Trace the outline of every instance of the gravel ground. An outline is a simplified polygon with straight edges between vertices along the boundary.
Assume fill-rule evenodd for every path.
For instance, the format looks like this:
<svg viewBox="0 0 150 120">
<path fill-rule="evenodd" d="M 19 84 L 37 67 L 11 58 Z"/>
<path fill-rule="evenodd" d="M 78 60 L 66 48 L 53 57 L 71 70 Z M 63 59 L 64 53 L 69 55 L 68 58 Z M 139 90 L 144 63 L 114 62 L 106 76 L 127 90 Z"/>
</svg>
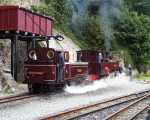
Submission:
<svg viewBox="0 0 150 120">
<path fill-rule="evenodd" d="M 17 101 L 10 104 L 10 103 L 3 105 L 0 106 L 0 120 L 38 120 L 38 119 L 49 115 L 54 114 L 58 112 L 79 106 L 85 105 L 93 102 L 102 101 L 112 98 L 130 94 L 150 89 L 150 84 L 137 83 L 137 82 L 120 79 L 118 80 L 112 80 L 112 82 L 109 78 L 109 80 L 104 82 L 106 82 L 107 86 L 103 87 L 100 87 L 100 88 L 93 91 L 86 91 L 84 94 L 79 87 L 76 87 L 77 93 L 76 95 L 73 87 L 73 94 L 70 87 L 70 91 L 65 91 L 54 93 L 48 94 L 50 95 L 40 97 L 27 102 L 19 103 Z M 80 93 L 77 91 L 81 91 L 82 94 L 78 94 Z"/>
</svg>

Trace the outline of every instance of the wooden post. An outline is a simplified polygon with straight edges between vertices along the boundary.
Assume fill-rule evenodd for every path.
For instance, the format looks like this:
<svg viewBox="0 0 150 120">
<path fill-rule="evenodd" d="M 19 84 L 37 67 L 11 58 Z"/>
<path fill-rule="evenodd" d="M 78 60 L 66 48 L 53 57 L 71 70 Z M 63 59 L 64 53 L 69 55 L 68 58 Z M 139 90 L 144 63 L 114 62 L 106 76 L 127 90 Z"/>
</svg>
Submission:
<svg viewBox="0 0 150 120">
<path fill-rule="evenodd" d="M 12 37 L 11 42 L 11 73 L 14 78 L 14 65 L 13 54 L 14 52 L 12 51 L 14 51 L 13 47 L 14 49 L 13 43 L 14 45 L 14 41 Z"/>
</svg>

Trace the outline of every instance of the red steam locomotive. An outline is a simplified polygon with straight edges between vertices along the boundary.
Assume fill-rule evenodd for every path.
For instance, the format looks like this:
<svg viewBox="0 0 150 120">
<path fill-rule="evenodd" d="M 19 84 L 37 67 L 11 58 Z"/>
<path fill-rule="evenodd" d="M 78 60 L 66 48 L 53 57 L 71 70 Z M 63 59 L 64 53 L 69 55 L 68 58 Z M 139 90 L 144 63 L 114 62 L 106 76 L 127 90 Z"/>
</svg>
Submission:
<svg viewBox="0 0 150 120">
<path fill-rule="evenodd" d="M 96 80 L 101 78 L 101 77 L 109 75 L 109 73 L 116 71 L 119 67 L 119 62 L 117 61 L 113 61 L 113 60 L 112 56 L 108 55 L 108 53 L 104 52 L 93 51 L 89 50 L 85 50 L 77 51 L 77 61 L 73 63 L 69 62 L 69 53 L 70 52 L 66 51 L 57 50 L 50 48 L 46 47 L 48 48 L 33 48 L 28 51 L 28 58 L 25 62 L 24 70 L 25 76 L 25 78 L 28 82 L 29 91 L 33 93 L 38 91 L 45 86 L 53 86 L 57 87 L 59 85 L 63 85 L 71 82 L 72 81 L 80 82 L 85 80 L 88 75 L 89 80 Z"/>
<path fill-rule="evenodd" d="M 102 77 L 107 76 L 111 73 L 119 70 L 119 60 L 118 60 L 112 56 L 112 54 L 110 52 L 102 51 L 85 50 L 84 50 L 80 50 L 82 51 L 77 51 L 77 61 L 88 62 L 88 71 L 89 79 L 92 80 L 96 80 L 101 78 Z"/>
<path fill-rule="evenodd" d="M 86 62 L 79 62 L 69 63 L 69 52 L 67 51 L 63 51 L 57 50 L 50 48 L 32 48 L 34 49 L 30 49 L 28 53 L 28 58 L 25 62 L 24 71 L 25 75 L 25 79 L 29 82 L 28 83 L 29 92 L 35 92 L 39 91 L 41 87 L 43 87 L 47 85 L 55 86 L 56 87 L 60 85 L 63 85 L 72 81 L 76 80 L 76 81 L 80 80 L 84 80 L 87 75 L 88 67 L 88 63 Z M 61 60 L 62 58 L 62 62 Z"/>
</svg>

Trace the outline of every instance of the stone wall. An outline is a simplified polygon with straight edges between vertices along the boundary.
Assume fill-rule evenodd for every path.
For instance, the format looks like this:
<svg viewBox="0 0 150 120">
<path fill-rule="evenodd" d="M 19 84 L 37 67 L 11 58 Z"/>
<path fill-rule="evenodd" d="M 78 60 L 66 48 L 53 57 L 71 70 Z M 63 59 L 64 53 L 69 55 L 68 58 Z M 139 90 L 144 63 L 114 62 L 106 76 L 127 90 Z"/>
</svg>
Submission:
<svg viewBox="0 0 150 120">
<path fill-rule="evenodd" d="M 17 41 L 17 52 L 18 50 L 17 55 L 17 81 L 24 81 L 24 62 L 25 58 L 27 55 L 26 56 L 27 50 L 27 45 L 26 41 Z"/>
<path fill-rule="evenodd" d="M 20 81 L 24 81 L 24 60 L 26 56 L 27 50 L 27 43 L 24 41 L 22 41 L 18 40 L 17 43 L 17 54 L 16 58 L 17 66 L 17 80 Z M 10 70 L 11 70 L 11 40 L 2 39 L 1 38 L 0 43 L 3 44 L 3 48 L 0 48 L 0 64 L 6 68 Z"/>
<path fill-rule="evenodd" d="M 7 91 L 7 92 L 9 91 L 14 92 L 17 85 L 17 84 L 13 78 L 11 74 L 11 41 L 7 39 L 0 39 L 0 45 L 1 43 L 0 50 L 0 91 Z"/>
<path fill-rule="evenodd" d="M 8 39 L 0 39 L 0 45 L 1 43 L 0 50 L 0 64 L 4 64 L 3 65 L 8 67 L 10 70 L 11 62 L 11 41 Z"/>
</svg>

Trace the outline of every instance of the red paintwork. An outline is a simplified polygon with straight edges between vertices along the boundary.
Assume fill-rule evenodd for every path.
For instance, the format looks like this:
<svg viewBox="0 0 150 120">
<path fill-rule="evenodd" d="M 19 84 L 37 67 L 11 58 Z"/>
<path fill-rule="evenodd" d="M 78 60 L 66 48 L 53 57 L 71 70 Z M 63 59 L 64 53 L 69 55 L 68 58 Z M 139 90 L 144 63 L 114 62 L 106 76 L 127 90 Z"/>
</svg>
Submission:
<svg viewBox="0 0 150 120">
<path fill-rule="evenodd" d="M 116 70 L 118 70 L 119 66 L 119 62 L 109 62 L 107 63 L 103 63 L 102 65 L 102 69 L 105 69 L 105 67 L 108 67 L 110 72 L 112 72 Z"/>
<path fill-rule="evenodd" d="M 64 80 L 62 81 L 57 81 L 57 72 L 58 56 L 58 52 L 60 52 L 60 51 L 49 48 L 38 48 L 34 49 L 31 49 L 29 52 L 32 50 L 36 50 L 37 60 L 33 60 L 29 58 L 28 59 L 25 63 L 25 76 L 26 80 L 30 80 L 32 84 L 33 83 L 37 83 L 46 84 L 48 83 L 51 84 L 55 84 L 64 83 L 65 81 L 72 80 L 80 76 L 84 76 L 88 74 L 90 80 L 95 80 L 99 79 L 103 76 L 106 76 L 113 72 L 119 68 L 119 64 L 116 60 L 116 62 L 111 62 L 113 61 L 98 63 L 97 58 L 98 52 L 92 51 L 93 52 L 86 51 L 86 53 L 84 53 L 83 52 L 81 61 L 87 61 L 88 63 L 89 64 L 72 63 L 68 63 L 66 62 L 70 59 L 67 59 L 65 64 L 64 67 Z M 54 52 L 54 57 L 51 61 L 51 62 L 48 61 L 47 52 L 50 50 Z M 69 53 L 66 51 L 61 51 L 67 53 Z"/>
<path fill-rule="evenodd" d="M 24 8 L 17 6 L 0 6 L 0 31 L 16 31 L 18 30 L 23 32 L 27 32 L 39 35 L 47 36 L 51 36 L 52 34 L 52 27 L 53 21 L 52 19 L 41 15 L 33 12 Z"/>
<path fill-rule="evenodd" d="M 36 51 L 37 60 L 33 60 L 28 57 L 28 59 L 29 60 L 25 61 L 25 67 L 24 65 L 25 71 L 24 70 L 25 78 L 28 82 L 28 80 L 32 83 L 36 83 L 45 84 L 49 83 L 50 84 L 58 84 L 60 81 L 58 83 L 57 78 L 57 74 L 56 69 L 57 71 L 58 58 L 58 52 L 60 51 L 57 51 L 51 48 L 37 48 L 33 49 L 30 49 L 29 52 L 34 50 L 35 51 Z M 72 79 L 77 77 L 86 75 L 88 70 L 88 64 L 82 64 L 78 63 L 74 64 L 66 63 L 64 66 L 64 82 L 68 80 L 72 80 Z M 54 51 L 54 58 L 49 63 L 48 60 L 47 53 L 49 50 Z M 65 51 L 63 52 L 67 53 L 69 52 Z M 69 59 L 65 60 L 68 61 L 68 60 Z"/>
<path fill-rule="evenodd" d="M 70 64 L 71 74 L 71 78 L 81 75 L 83 75 L 87 74 L 88 68 L 87 64 L 83 65 L 79 64 L 73 65 L 75 64 Z"/>
<path fill-rule="evenodd" d="M 89 62 L 88 66 L 89 70 L 89 74 L 98 74 L 99 72 L 99 64 L 95 62 Z"/>
<path fill-rule="evenodd" d="M 113 62 L 109 61 L 106 62 L 104 61 L 100 63 L 98 63 L 98 57 L 99 53 L 98 51 L 86 50 L 80 50 L 82 51 L 77 51 L 77 57 L 78 61 L 86 62 L 90 63 L 88 65 L 88 69 L 89 79 L 94 80 L 100 79 L 102 75 L 103 76 L 108 76 L 108 75 L 116 70 L 118 70 L 119 66 L 119 62 L 117 61 Z M 102 53 L 105 54 L 105 52 Z"/>
<path fill-rule="evenodd" d="M 44 65 L 40 64 L 42 65 L 34 64 L 36 65 L 30 64 L 25 64 L 24 69 L 25 74 L 25 78 L 26 80 L 30 80 L 33 83 L 42 83 L 40 84 L 55 83 L 56 81 L 56 65 L 50 65 L 46 64 Z M 69 64 L 65 64 L 64 69 L 64 80 L 71 80 L 73 78 L 78 77 L 84 75 L 86 75 L 88 70 L 88 66 L 86 65 L 81 65 L 80 67 L 80 64 L 74 65 Z"/>
<path fill-rule="evenodd" d="M 92 63 L 97 62 L 95 61 L 98 54 L 98 52 L 97 51 L 85 50 L 80 50 L 82 51 L 77 51 L 77 60 L 81 59 L 82 62 L 88 62 L 92 61 Z M 82 55 L 83 56 L 80 56 L 80 52 Z"/>
<path fill-rule="evenodd" d="M 37 65 L 29 64 L 25 64 L 24 68 L 25 76 L 26 80 L 30 80 L 32 83 L 44 83 L 44 82 L 46 83 L 51 80 L 51 81 L 55 81 L 56 79 L 56 65 L 47 65 L 49 64 L 45 65 L 47 64 L 43 65 L 41 65 L 35 64 Z"/>
</svg>

